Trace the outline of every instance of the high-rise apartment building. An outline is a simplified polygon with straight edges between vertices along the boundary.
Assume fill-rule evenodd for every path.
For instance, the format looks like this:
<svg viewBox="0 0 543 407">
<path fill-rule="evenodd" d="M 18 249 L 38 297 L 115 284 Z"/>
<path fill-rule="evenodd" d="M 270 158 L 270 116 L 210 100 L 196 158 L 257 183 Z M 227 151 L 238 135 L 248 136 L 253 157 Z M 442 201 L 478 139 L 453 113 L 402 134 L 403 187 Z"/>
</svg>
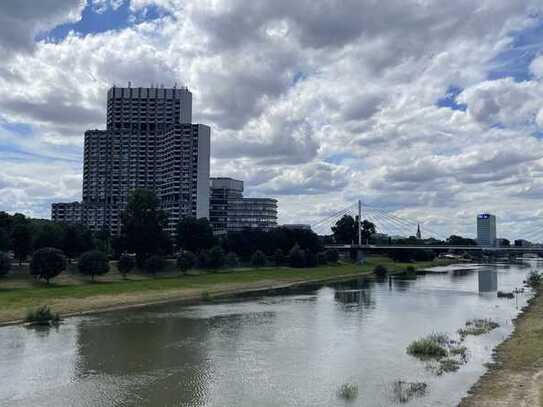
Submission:
<svg viewBox="0 0 543 407">
<path fill-rule="evenodd" d="M 129 88 L 112 87 L 107 94 L 106 130 L 90 130 L 85 133 L 83 183 L 82 222 L 94 230 L 109 230 L 111 234 L 118 235 L 121 227 L 121 214 L 127 203 L 130 191 L 139 188 L 151 190 L 156 193 L 168 215 L 168 230 L 173 233 L 175 225 L 182 216 L 209 217 L 209 172 L 210 128 L 204 125 L 192 124 L 192 94 L 187 88 Z M 64 221 L 56 215 L 52 211 L 53 221 Z"/>
<path fill-rule="evenodd" d="M 479 246 L 494 247 L 496 244 L 496 216 L 486 213 L 477 215 L 477 242 Z"/>
<path fill-rule="evenodd" d="M 251 229 L 268 230 L 277 226 L 277 200 L 270 198 L 243 198 L 243 181 L 230 178 L 210 178 L 210 222 L 214 232 L 218 234 L 223 233 L 241 231 L 247 229 Z"/>
</svg>

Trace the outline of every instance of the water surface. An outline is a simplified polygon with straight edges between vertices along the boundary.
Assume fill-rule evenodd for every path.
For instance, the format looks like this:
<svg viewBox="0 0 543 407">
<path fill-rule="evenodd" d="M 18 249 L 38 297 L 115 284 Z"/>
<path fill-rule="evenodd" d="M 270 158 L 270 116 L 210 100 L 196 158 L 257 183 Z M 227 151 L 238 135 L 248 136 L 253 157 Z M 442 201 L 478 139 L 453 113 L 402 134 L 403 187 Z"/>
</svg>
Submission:
<svg viewBox="0 0 543 407">
<path fill-rule="evenodd" d="M 287 294 L 192 306 L 171 305 L 67 319 L 58 329 L 36 330 L 17 326 L 0 328 L 0 405 L 13 406 L 341 406 L 388 406 L 397 404 L 390 391 L 395 380 L 425 382 L 429 385 L 427 395 L 402 405 L 413 406 L 454 406 L 484 371 L 483 364 L 490 361 L 492 349 L 512 332 L 512 321 L 529 297 L 528 291 L 514 299 L 497 299 L 494 287 L 494 275 L 499 290 L 509 291 L 521 286 L 526 274 L 538 264 L 532 262 L 530 267 L 503 264 L 491 266 L 449 268 L 411 278 L 396 278 L 379 282 L 364 280 L 293 290 Z M 486 335 L 468 338 L 469 362 L 458 371 L 437 377 L 420 362 L 405 353 L 405 349 L 412 340 L 436 331 L 453 334 L 471 318 L 490 318 L 501 324 L 499 328 Z M 336 389 L 345 382 L 358 384 L 360 397 L 354 402 L 348 403 L 338 398 Z"/>
</svg>

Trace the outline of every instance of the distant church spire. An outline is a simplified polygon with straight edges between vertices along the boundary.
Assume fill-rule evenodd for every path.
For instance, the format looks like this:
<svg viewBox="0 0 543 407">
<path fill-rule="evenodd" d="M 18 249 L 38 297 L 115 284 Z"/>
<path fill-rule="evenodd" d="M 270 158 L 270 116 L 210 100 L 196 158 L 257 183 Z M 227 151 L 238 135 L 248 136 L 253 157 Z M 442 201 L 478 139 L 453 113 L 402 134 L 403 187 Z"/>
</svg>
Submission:
<svg viewBox="0 0 543 407">
<path fill-rule="evenodd" d="M 420 240 L 422 237 L 420 227 L 420 223 L 419 225 L 418 223 L 417 228 L 416 238 Z"/>
</svg>

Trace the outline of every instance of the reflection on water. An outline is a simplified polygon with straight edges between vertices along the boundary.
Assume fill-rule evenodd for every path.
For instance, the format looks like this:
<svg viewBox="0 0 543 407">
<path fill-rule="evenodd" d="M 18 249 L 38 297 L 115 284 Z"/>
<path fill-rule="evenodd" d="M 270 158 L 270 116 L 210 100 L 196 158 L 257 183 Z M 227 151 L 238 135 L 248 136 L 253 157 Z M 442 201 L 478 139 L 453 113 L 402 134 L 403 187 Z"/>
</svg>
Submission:
<svg viewBox="0 0 543 407">
<path fill-rule="evenodd" d="M 513 319 L 529 297 L 528 292 L 513 300 L 497 298 L 493 290 L 511 291 L 520 286 L 527 273 L 538 264 L 532 263 L 531 268 L 509 265 L 451 268 L 407 278 L 401 276 L 376 280 L 356 280 L 332 284 L 326 287 L 314 286 L 282 292 L 278 295 L 194 306 L 169 305 L 89 317 L 70 318 L 56 330 L 36 331 L 18 327 L 0 328 L 0 405 L 19 406 L 288 406 L 344 406 L 344 402 L 337 398 L 337 387 L 346 382 L 358 384 L 360 392 L 359 400 L 352 405 L 386 406 L 395 405 L 390 389 L 396 380 L 428 383 L 428 391 L 423 397 L 402 405 L 425 406 L 453 406 L 484 371 L 483 364 L 490 360 L 492 348 L 511 333 Z M 436 331 L 453 334 L 470 318 L 490 318 L 500 323 L 500 328 L 479 337 L 468 337 L 466 344 L 470 350 L 470 361 L 457 372 L 436 377 L 420 362 L 406 354 L 405 349 L 412 340 Z"/>
<path fill-rule="evenodd" d="M 498 274 L 497 270 L 487 269 L 480 269 L 478 272 L 478 280 L 479 292 L 494 292 L 498 290 Z"/>
</svg>

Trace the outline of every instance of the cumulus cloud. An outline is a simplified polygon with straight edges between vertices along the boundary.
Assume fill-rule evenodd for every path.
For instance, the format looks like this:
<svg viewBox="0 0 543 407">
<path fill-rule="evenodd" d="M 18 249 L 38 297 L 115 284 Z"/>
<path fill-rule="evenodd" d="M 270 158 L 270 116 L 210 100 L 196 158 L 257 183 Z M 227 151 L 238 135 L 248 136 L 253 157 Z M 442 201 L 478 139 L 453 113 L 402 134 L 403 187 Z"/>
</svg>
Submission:
<svg viewBox="0 0 543 407">
<path fill-rule="evenodd" d="M 35 47 L 34 36 L 41 31 L 45 31 L 63 23 L 72 22 L 79 20 L 83 9 L 85 5 L 85 0 L 58 0 L 44 1 L 22 0 L 3 0 L 0 4 L 0 55 L 7 56 L 14 52 L 30 51 Z"/>
<path fill-rule="evenodd" d="M 131 0 L 130 9 L 136 14 L 153 5 L 167 11 L 159 19 L 138 22 L 124 29 L 85 35 L 72 33 L 59 42 L 32 42 L 33 33 L 80 17 L 81 4 L 57 0 L 59 5 L 46 13 L 35 11 L 22 33 L 13 31 L 16 41 L 0 30 L 0 46 L 17 55 L 0 68 L 0 87 L 4 90 L 0 108 L 6 122 L 30 125 L 37 142 L 55 149 L 79 147 L 85 129 L 104 126 L 105 92 L 110 85 L 186 84 L 194 91 L 194 120 L 212 125 L 212 175 L 242 177 L 249 195 L 270 195 L 280 198 L 280 221 L 314 222 L 323 214 L 345 206 L 362 196 L 366 202 L 415 217 L 444 230 L 473 234 L 472 217 L 483 208 L 509 218 L 513 212 L 524 219 L 533 219 L 536 208 L 530 196 L 538 196 L 543 173 L 541 141 L 536 137 L 543 128 L 542 98 L 543 64 L 541 57 L 534 59 L 529 68 L 534 78 L 520 83 L 510 78 L 488 80 L 493 60 L 513 46 L 515 33 L 541 23 L 534 11 L 541 7 L 538 1 L 513 2 L 504 0 L 442 2 L 437 0 L 339 1 Z M 7 194 L 22 207 L 34 211 L 25 200 L 31 190 L 45 199 L 73 199 L 78 167 L 66 164 L 56 172 L 66 174 L 68 181 L 42 175 L 40 191 L 0 169 L 10 186 Z M 468 106 L 466 112 L 437 104 L 452 87 L 461 90 L 455 100 Z M 98 12 L 121 5 L 119 1 L 94 0 L 90 5 Z"/>
</svg>

